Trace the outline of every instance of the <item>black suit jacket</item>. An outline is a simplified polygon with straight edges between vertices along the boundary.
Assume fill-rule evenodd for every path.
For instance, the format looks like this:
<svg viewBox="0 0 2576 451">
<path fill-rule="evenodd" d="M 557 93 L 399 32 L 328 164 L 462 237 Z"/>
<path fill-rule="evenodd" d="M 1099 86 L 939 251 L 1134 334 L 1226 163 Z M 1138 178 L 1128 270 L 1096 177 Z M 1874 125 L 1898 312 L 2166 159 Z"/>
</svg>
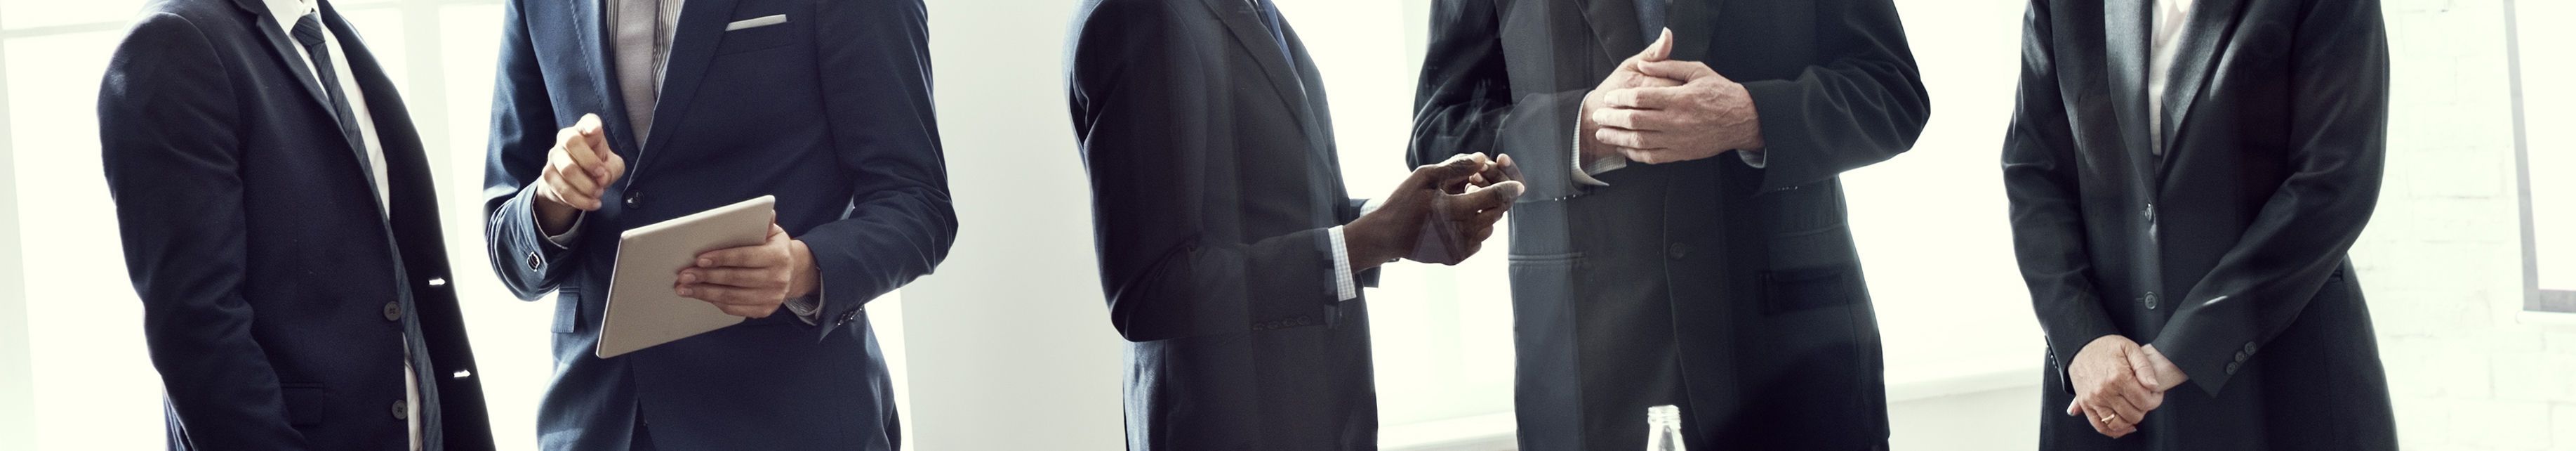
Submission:
<svg viewBox="0 0 2576 451">
<path fill-rule="evenodd" d="M 2385 147 L 2389 65 L 2379 2 L 2370 0 L 2201 0 L 2196 4 L 2163 99 L 2161 131 L 2150 127 L 2146 86 L 2150 0 L 2040 0 L 2029 3 L 2018 104 L 2002 158 L 2017 254 L 2050 348 L 2042 447 L 2053 449 L 2391 449 L 2395 446 L 2388 393 L 2368 315 L 2346 252 L 2361 233 L 2377 200 Z M 2089 341 L 2113 333 L 2155 346 L 2191 377 L 2142 423 L 2142 433 L 2113 443 L 2062 410 L 2072 396 L 2061 368 Z M 2161 133 L 2162 157 L 2149 151 Z"/>
<path fill-rule="evenodd" d="M 1768 146 L 1766 167 L 1751 167 L 1735 155 L 1661 165 L 1634 165 L 1599 175 L 1608 187 L 1577 186 L 1570 176 L 1578 103 L 1621 61 L 1644 47 L 1633 0 L 1441 0 L 1435 6 L 1432 41 L 1420 81 L 1412 156 L 1417 164 L 1465 152 L 1498 151 L 1516 156 L 1531 188 L 1512 213 L 1511 265 L 1517 341 L 1517 408 L 1522 449 L 1619 450 L 1642 448 L 1646 406 L 1682 404 L 1693 447 L 1764 449 L 1858 449 L 1882 443 L 1887 435 L 1879 338 L 1844 213 L 1837 174 L 1892 157 L 1909 148 L 1925 123 L 1929 107 L 1894 7 L 1888 0 L 1755 1 L 1678 0 L 1668 20 L 1678 32 L 1676 49 L 1707 49 L 1694 59 L 1747 86 Z"/>
<path fill-rule="evenodd" d="M 390 211 L 381 211 L 363 162 L 367 155 L 344 140 L 328 100 L 289 37 L 263 3 L 256 0 L 160 0 L 148 5 L 109 63 L 99 102 L 103 166 L 116 206 L 127 267 L 145 308 L 145 330 L 153 363 L 163 377 L 173 449 L 404 449 L 408 443 L 407 419 L 395 415 L 406 396 L 404 330 L 417 327 L 423 342 L 411 347 L 424 401 L 420 407 L 428 449 L 492 449 L 476 368 L 450 281 L 429 165 L 397 91 L 362 40 L 326 1 L 321 4 L 325 23 L 340 42 L 349 67 L 369 106 L 385 157 Z"/>
<path fill-rule="evenodd" d="M 1327 229 L 1358 217 L 1358 203 L 1343 191 L 1321 81 L 1292 31 L 1286 56 L 1246 0 L 1090 0 L 1081 9 L 1073 25 L 1067 67 L 1068 96 L 1077 139 L 1092 181 L 1101 275 L 1114 325 L 1130 343 L 1125 412 L 1130 450 L 1260 449 L 1265 450 L 1375 449 L 1377 423 L 1365 300 L 1338 301 Z"/>
</svg>

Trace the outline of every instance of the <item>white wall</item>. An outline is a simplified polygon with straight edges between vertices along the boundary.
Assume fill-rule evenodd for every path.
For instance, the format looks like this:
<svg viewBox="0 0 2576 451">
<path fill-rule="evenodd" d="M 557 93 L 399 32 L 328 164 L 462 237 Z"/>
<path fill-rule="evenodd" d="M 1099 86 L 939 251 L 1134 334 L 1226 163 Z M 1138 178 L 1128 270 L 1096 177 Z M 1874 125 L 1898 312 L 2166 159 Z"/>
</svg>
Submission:
<svg viewBox="0 0 2576 451">
<path fill-rule="evenodd" d="M 2523 298 L 2505 38 L 2505 19 L 2501 0 L 2385 0 L 2392 44 L 2394 93 L 2387 177 L 2378 214 L 2353 254 L 2375 318 L 2397 408 L 2401 440 L 2409 449 L 2504 450 L 2576 450 L 2576 326 L 2576 322 L 2526 324 L 2516 313 Z M 2563 41 L 2521 41 L 2524 52 L 2565 52 Z M 2563 73 L 2526 73 L 2523 83 L 2563 83 Z M 2521 4 L 2563 5 L 2563 0 L 2516 0 Z M 2525 22 L 2524 26 L 2565 27 L 2566 22 Z M 2567 124 L 2529 124 L 2537 128 L 2563 128 Z M 2536 152 L 2566 152 L 2570 149 L 2532 149 Z"/>
<path fill-rule="evenodd" d="M 936 99 L 951 188 L 961 226 L 954 247 L 937 272 L 906 287 L 903 317 L 912 409 L 904 420 L 914 429 L 909 445 L 922 450 L 991 449 L 1115 450 L 1124 448 L 1120 396 L 1123 343 L 1112 328 L 1094 266 L 1087 180 L 1074 144 L 1061 81 L 1062 42 L 1075 1 L 1018 2 L 1006 7 L 983 2 L 931 1 L 929 7 Z"/>
</svg>

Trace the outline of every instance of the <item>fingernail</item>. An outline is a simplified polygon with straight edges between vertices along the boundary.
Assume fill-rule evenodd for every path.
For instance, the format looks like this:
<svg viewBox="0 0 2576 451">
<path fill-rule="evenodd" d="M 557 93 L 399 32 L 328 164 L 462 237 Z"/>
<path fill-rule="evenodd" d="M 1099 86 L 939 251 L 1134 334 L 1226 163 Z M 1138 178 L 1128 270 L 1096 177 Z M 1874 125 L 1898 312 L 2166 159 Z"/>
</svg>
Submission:
<svg viewBox="0 0 2576 451">
<path fill-rule="evenodd" d="M 693 289 L 686 287 L 682 287 L 677 289 L 677 294 L 683 296 L 689 296 L 693 295 Z"/>
<path fill-rule="evenodd" d="M 679 279 L 681 283 L 693 283 L 697 282 L 697 276 L 695 273 L 683 272 Z"/>
</svg>

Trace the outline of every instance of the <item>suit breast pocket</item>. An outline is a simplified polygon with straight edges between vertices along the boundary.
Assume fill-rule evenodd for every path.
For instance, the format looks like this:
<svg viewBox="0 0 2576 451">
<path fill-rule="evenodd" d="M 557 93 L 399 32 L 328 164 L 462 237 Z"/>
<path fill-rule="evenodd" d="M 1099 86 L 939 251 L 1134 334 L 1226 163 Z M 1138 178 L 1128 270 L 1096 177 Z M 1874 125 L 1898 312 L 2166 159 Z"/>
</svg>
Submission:
<svg viewBox="0 0 2576 451">
<path fill-rule="evenodd" d="M 768 14 L 764 15 L 753 15 L 729 22 L 714 54 L 720 56 L 785 47 L 797 42 L 804 24 L 787 14 Z"/>
</svg>

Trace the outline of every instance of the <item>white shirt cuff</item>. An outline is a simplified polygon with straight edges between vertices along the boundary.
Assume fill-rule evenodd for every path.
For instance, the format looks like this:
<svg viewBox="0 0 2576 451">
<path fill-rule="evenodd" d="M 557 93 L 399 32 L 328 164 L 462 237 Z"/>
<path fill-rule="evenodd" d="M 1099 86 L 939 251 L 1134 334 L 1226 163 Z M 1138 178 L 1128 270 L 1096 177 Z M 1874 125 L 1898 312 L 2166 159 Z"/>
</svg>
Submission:
<svg viewBox="0 0 2576 451">
<path fill-rule="evenodd" d="M 1579 131 L 1571 145 L 1569 163 L 1574 170 L 1569 172 L 1573 180 L 1578 184 L 1596 186 L 1609 186 L 1606 183 L 1592 176 L 1623 168 L 1630 162 L 1623 156 L 1614 154 L 1589 162 L 1582 161 L 1583 154 L 1581 140 L 1585 138 L 1580 132 L 1582 119 L 1577 117 L 1574 129 Z"/>
<path fill-rule="evenodd" d="M 819 318 L 823 311 L 823 305 L 826 299 L 827 288 L 819 280 L 815 291 L 807 296 L 798 298 L 791 298 L 784 301 L 784 307 L 798 318 L 808 325 L 819 325 Z"/>
<path fill-rule="evenodd" d="M 1335 226 L 1328 229 L 1328 234 L 1330 243 L 1337 301 L 1346 301 L 1357 298 L 1359 295 L 1349 258 L 1344 233 L 1342 226 Z"/>
<path fill-rule="evenodd" d="M 1753 149 L 1749 150 L 1738 150 L 1734 151 L 1746 165 L 1758 169 L 1765 168 L 1767 164 L 1767 159 L 1765 150 L 1761 149 Z"/>
<path fill-rule="evenodd" d="M 582 225 L 586 218 L 586 212 L 577 212 L 575 222 L 561 234 L 553 235 L 548 235 L 544 237 L 547 242 L 559 249 L 569 249 L 581 235 Z M 541 224 L 538 232 L 543 233 Z"/>
</svg>

